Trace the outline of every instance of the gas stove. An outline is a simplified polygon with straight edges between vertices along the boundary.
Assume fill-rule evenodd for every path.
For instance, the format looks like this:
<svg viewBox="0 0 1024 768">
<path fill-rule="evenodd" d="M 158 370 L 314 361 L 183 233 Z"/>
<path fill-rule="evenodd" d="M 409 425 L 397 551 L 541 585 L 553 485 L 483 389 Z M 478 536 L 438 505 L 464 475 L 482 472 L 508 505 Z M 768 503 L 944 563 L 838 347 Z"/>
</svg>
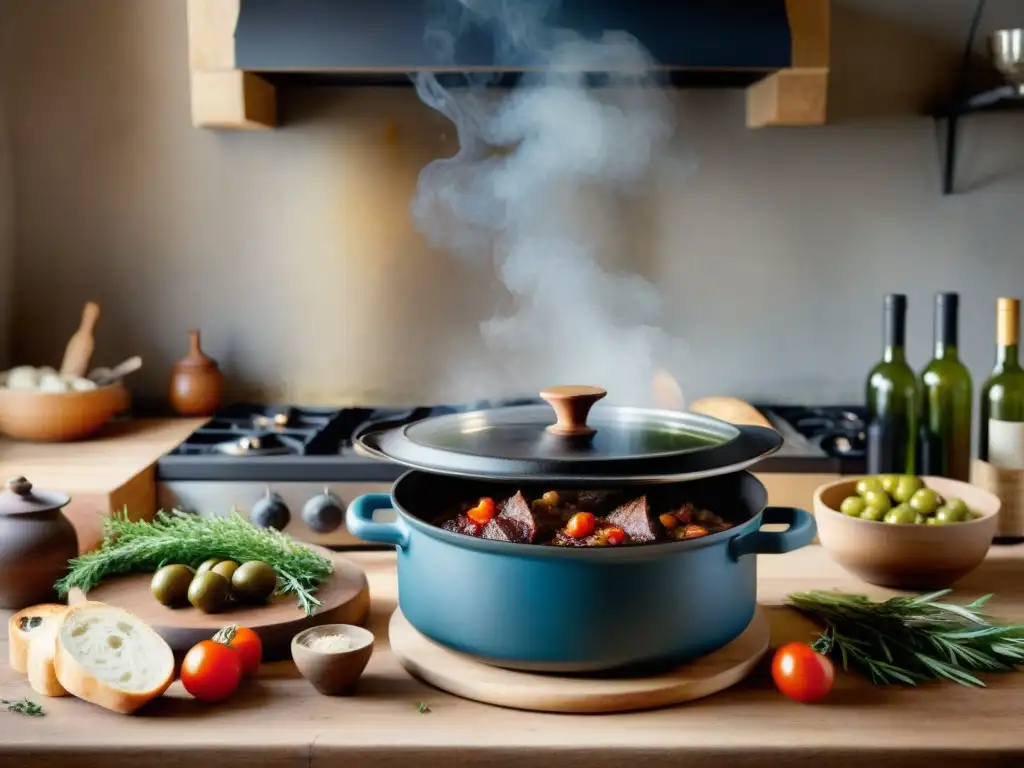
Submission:
<svg viewBox="0 0 1024 768">
<path fill-rule="evenodd" d="M 351 536 L 344 526 L 344 506 L 363 493 L 388 492 L 393 482 L 405 471 L 401 466 L 356 454 L 352 442 L 362 432 L 399 426 L 433 416 L 505 406 L 542 404 L 539 398 L 518 398 L 462 404 L 401 408 L 329 408 L 246 405 L 234 405 L 217 414 L 157 463 L 157 491 L 159 508 L 174 508 L 203 515 L 222 515 L 234 510 L 257 521 L 271 498 L 277 524 L 296 539 L 338 549 L 369 546 Z M 764 462 L 759 471 L 804 472 L 843 472 L 864 463 L 865 413 L 862 407 L 756 406 L 783 435 L 784 449 Z M 374 514 L 381 522 L 393 519 L 394 512 L 383 510 Z"/>
<path fill-rule="evenodd" d="M 489 408 L 544 403 L 538 398 L 519 398 L 461 404 L 402 408 L 326 408 L 238 404 L 221 411 L 160 460 L 156 465 L 158 506 L 163 509 L 177 509 L 203 515 L 222 515 L 234 510 L 247 517 L 273 499 L 276 517 L 288 521 L 280 528 L 299 540 L 335 548 L 363 545 L 346 531 L 341 513 L 349 501 L 365 493 L 389 491 L 392 484 L 404 471 L 404 467 L 358 455 L 353 448 L 354 439 L 363 432 L 400 426 L 434 416 Z M 379 520 L 388 520 L 392 512 L 378 512 Z"/>
</svg>

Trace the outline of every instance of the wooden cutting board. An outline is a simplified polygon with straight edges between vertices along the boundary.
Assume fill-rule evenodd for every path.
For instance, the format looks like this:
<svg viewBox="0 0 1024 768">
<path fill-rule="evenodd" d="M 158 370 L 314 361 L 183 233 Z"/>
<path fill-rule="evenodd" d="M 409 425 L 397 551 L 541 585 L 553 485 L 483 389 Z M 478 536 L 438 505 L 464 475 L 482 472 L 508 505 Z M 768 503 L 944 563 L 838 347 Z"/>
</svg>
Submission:
<svg viewBox="0 0 1024 768">
<path fill-rule="evenodd" d="M 721 691 L 744 680 L 769 648 L 771 623 L 759 607 L 751 623 L 741 635 L 718 651 L 684 666 L 657 676 L 612 679 L 563 677 L 508 670 L 488 665 L 470 656 L 449 649 L 421 635 L 397 608 L 390 621 L 389 638 L 391 650 L 409 673 L 436 687 L 463 698 L 509 708 L 558 713 L 607 713 L 656 708 L 699 699 Z"/>
<path fill-rule="evenodd" d="M 362 625 L 368 617 L 370 602 L 367 580 L 362 569 L 329 550 L 309 545 L 311 549 L 331 559 L 334 565 L 334 574 L 318 588 L 316 596 L 323 603 L 314 616 L 308 616 L 299 608 L 294 595 L 277 596 L 263 606 L 240 606 L 217 614 L 205 614 L 192 607 L 169 608 L 159 603 L 150 592 L 151 574 L 136 574 L 106 579 L 86 595 L 79 590 L 71 590 L 68 603 L 73 604 L 86 600 L 95 600 L 126 609 L 151 625 L 176 653 L 183 653 L 201 640 L 208 639 L 221 628 L 229 624 L 248 627 L 259 635 L 263 644 L 264 658 L 268 660 L 290 658 L 290 644 L 294 635 L 308 627 L 332 623 Z"/>
</svg>

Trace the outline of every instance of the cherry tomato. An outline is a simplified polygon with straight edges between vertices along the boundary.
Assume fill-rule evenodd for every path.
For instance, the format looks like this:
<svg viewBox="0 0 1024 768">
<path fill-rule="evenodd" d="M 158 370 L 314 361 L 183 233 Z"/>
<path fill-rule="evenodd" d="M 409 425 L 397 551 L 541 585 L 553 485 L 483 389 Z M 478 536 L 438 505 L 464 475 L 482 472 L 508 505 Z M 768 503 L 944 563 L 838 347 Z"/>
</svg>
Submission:
<svg viewBox="0 0 1024 768">
<path fill-rule="evenodd" d="M 622 544 L 625 540 L 626 535 L 623 529 L 618 527 L 612 527 L 605 530 L 605 535 L 607 542 L 612 546 Z"/>
<path fill-rule="evenodd" d="M 249 628 L 233 626 L 221 631 L 214 639 L 222 643 L 226 642 L 229 647 L 240 655 L 243 668 L 243 675 L 247 676 L 256 672 L 262 660 L 262 643 L 258 635 Z"/>
<path fill-rule="evenodd" d="M 596 520 L 593 514 L 588 512 L 578 512 L 571 517 L 566 526 L 566 531 L 568 535 L 574 538 L 584 538 L 590 535 L 595 530 Z"/>
<path fill-rule="evenodd" d="M 196 698 L 208 702 L 217 702 L 229 696 L 237 689 L 243 674 L 242 656 L 230 647 L 215 640 L 204 640 L 191 648 L 183 660 L 180 677 L 183 685 L 188 692 Z"/>
<path fill-rule="evenodd" d="M 485 497 L 479 499 L 477 506 L 474 507 L 467 511 L 467 515 L 472 521 L 478 525 L 484 525 L 494 517 L 495 513 L 495 501 L 491 498 Z"/>
<path fill-rule="evenodd" d="M 775 654 L 772 663 L 772 676 L 779 691 L 794 701 L 809 703 L 820 701 L 831 691 L 834 681 L 834 667 L 829 659 L 813 650 L 807 643 L 791 642 L 780 647 Z"/>
</svg>

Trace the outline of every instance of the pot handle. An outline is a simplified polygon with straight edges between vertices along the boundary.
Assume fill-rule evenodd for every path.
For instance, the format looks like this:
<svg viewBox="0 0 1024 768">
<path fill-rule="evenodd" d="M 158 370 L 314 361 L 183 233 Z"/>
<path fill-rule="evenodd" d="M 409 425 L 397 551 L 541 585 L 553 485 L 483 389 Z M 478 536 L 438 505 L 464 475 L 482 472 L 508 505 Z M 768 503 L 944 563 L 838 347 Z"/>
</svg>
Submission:
<svg viewBox="0 0 1024 768">
<path fill-rule="evenodd" d="M 393 508 L 394 505 L 389 494 L 381 493 L 370 493 L 358 497 L 347 506 L 346 517 L 346 527 L 353 536 L 362 540 L 375 543 L 392 544 L 402 548 L 406 547 L 409 537 L 408 529 L 400 517 L 393 522 L 380 522 L 373 520 L 373 514 L 376 510 Z"/>
<path fill-rule="evenodd" d="M 812 515 L 802 509 L 787 507 L 768 507 L 763 510 L 762 524 L 786 524 L 790 526 L 786 531 L 771 532 L 758 529 L 736 537 L 730 541 L 730 556 L 736 560 L 748 554 L 781 554 L 806 546 L 812 542 L 816 535 L 816 523 Z"/>
</svg>

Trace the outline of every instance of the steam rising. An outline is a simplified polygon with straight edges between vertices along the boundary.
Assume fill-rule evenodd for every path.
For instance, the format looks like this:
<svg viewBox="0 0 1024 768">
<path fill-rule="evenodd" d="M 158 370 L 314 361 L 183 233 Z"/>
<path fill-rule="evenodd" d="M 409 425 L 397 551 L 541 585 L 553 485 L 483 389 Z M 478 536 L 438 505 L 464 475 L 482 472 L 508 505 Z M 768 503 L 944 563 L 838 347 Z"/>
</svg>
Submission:
<svg viewBox="0 0 1024 768">
<path fill-rule="evenodd" d="M 637 40 L 622 32 L 606 32 L 596 40 L 549 26 L 545 20 L 556 0 L 448 0 L 448 12 L 439 15 L 427 33 L 428 44 L 454 64 L 456 44 L 469 23 L 478 23 L 498 31 L 502 66 L 525 61 L 540 63 L 514 90 L 483 89 L 485 75 L 457 89 L 445 89 L 431 73 L 418 74 L 414 81 L 421 100 L 453 121 L 460 145 L 456 155 L 434 161 L 422 170 L 412 209 L 418 226 L 432 244 L 473 260 L 493 258 L 497 274 L 512 298 L 510 312 L 498 312 L 480 325 L 489 355 L 451 362 L 452 384 L 459 398 L 531 393 L 551 384 L 586 383 L 605 387 L 614 401 L 646 405 L 652 399 L 652 382 L 658 369 L 672 368 L 682 346 L 660 330 L 661 298 L 654 284 L 608 265 L 634 255 L 624 208 L 656 166 L 669 157 L 675 119 L 665 92 L 648 75 L 654 62 Z M 586 86 L 586 72 L 614 72 L 601 90 Z"/>
</svg>

